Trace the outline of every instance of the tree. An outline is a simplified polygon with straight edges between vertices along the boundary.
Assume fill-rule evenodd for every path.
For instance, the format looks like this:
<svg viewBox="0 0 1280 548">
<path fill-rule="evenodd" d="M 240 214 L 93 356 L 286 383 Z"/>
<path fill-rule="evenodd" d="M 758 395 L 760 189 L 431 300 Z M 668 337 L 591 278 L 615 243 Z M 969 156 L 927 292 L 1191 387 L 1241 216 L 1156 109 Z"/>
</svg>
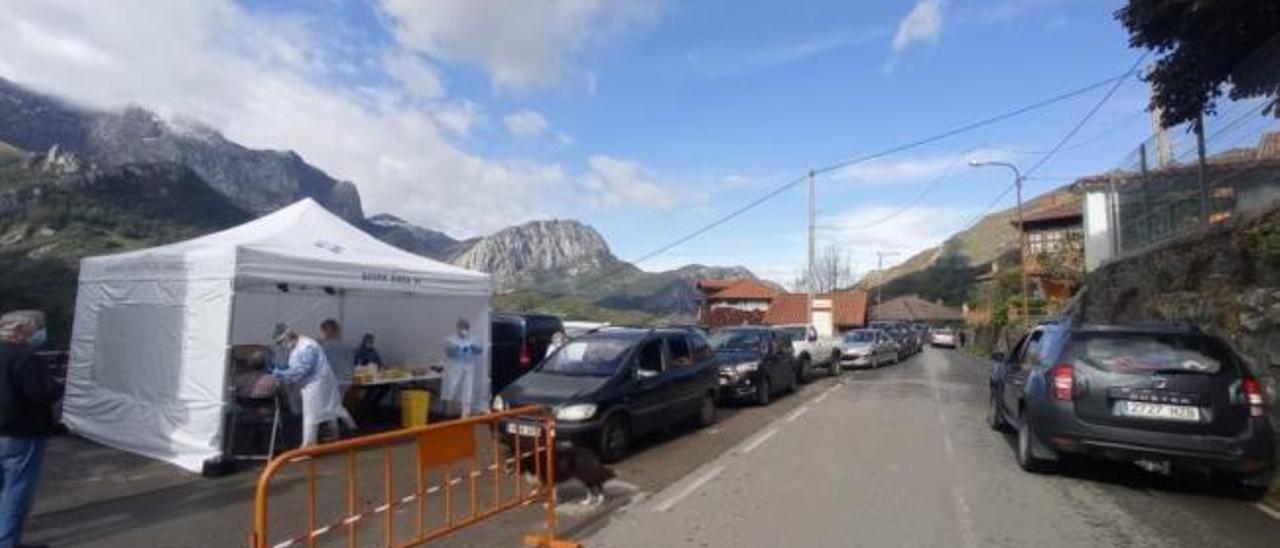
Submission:
<svg viewBox="0 0 1280 548">
<path fill-rule="evenodd" d="M 924 272 L 922 283 L 918 288 L 919 297 L 933 301 L 940 300 L 951 306 L 958 306 L 967 301 L 975 281 L 975 276 L 967 258 L 960 250 L 958 245 L 948 243 L 940 255 Z"/>
<path fill-rule="evenodd" d="M 842 290 L 852 285 L 856 282 L 849 257 L 843 254 L 838 246 L 830 245 L 823 250 L 815 259 L 814 272 L 814 291 L 819 293 Z M 798 292 L 805 292 L 809 290 L 808 279 L 808 270 L 799 272 L 790 284 L 790 290 Z"/>
<path fill-rule="evenodd" d="M 1066 232 L 1059 248 L 1053 251 L 1041 252 L 1035 257 L 1040 273 L 1047 278 L 1069 284 L 1073 289 L 1078 287 L 1084 282 L 1085 272 L 1083 235 L 1077 232 Z"/>
<path fill-rule="evenodd" d="M 1276 99 L 1280 94 L 1280 71 L 1275 70 L 1280 54 L 1280 39 L 1276 38 L 1280 23 L 1280 0 L 1130 0 L 1114 15 L 1129 30 L 1131 47 L 1149 49 L 1161 55 L 1145 79 L 1152 83 L 1154 90 L 1149 109 L 1161 111 L 1161 125 L 1171 127 L 1188 121 L 1198 126 L 1201 114 L 1215 112 L 1217 98 L 1222 97 L 1224 84 L 1229 86 L 1228 97 L 1233 100 L 1262 97 L 1270 101 L 1263 112 L 1280 117 Z"/>
</svg>

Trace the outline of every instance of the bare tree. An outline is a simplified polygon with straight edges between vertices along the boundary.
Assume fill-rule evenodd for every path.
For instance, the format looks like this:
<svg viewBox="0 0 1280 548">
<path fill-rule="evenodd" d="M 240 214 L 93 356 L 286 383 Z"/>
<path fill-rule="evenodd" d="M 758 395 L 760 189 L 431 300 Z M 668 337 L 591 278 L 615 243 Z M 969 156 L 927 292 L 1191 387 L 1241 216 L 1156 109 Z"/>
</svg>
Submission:
<svg viewBox="0 0 1280 548">
<path fill-rule="evenodd" d="M 813 290 L 820 293 L 840 290 L 852 286 L 856 281 L 850 259 L 842 253 L 838 246 L 829 245 L 815 259 L 814 271 Z M 801 269 L 789 285 L 791 290 L 797 292 L 805 292 L 809 290 L 809 277 L 807 269 Z"/>
</svg>

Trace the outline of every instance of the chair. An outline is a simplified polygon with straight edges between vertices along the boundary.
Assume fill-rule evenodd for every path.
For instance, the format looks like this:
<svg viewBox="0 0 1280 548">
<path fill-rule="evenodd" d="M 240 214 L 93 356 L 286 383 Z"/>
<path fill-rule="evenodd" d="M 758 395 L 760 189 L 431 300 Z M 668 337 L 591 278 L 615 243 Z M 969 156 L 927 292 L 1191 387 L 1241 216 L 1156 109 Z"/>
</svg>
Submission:
<svg viewBox="0 0 1280 548">
<path fill-rule="evenodd" d="M 270 361 L 270 348 L 254 345 L 234 347 L 232 353 L 233 366 L 228 398 L 231 402 L 231 414 L 226 449 L 234 459 L 269 460 L 274 456 L 281 429 L 283 394 L 275 378 L 266 372 Z M 237 434 L 243 431 L 259 434 L 269 431 L 266 453 L 240 453 L 236 443 Z"/>
</svg>

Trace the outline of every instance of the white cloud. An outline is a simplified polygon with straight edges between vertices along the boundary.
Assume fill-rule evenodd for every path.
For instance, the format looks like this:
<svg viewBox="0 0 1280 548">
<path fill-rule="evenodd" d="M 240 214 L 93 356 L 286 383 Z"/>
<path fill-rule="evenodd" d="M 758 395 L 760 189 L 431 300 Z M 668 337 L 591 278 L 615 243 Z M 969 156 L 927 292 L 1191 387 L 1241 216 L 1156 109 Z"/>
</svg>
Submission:
<svg viewBox="0 0 1280 548">
<path fill-rule="evenodd" d="M 570 57 L 587 45 L 613 35 L 624 29 L 649 23 L 657 18 L 662 2 L 650 0 L 563 0 L 555 2 L 511 2 L 503 0 L 382 0 L 383 8 L 393 21 L 396 37 L 406 47 L 443 61 L 469 63 L 483 66 L 495 87 L 505 89 L 527 89 L 556 83 L 570 68 Z"/>
<path fill-rule="evenodd" d="M 943 28 L 943 0 L 918 0 L 913 8 L 899 24 L 892 41 L 892 48 L 895 53 L 900 53 L 915 43 L 924 43 L 935 44 L 938 40 Z"/>
<path fill-rule="evenodd" d="M 334 52 L 334 45 L 298 19 L 249 13 L 230 0 L 193 0 L 181 2 L 115 1 L 108 8 L 96 1 L 7 0 L 0 22 L 0 76 L 97 107 L 117 107 L 129 102 L 144 105 L 170 117 L 180 115 L 201 120 L 247 146 L 294 150 L 334 176 L 354 181 L 360 188 L 368 212 L 389 211 L 422 224 L 463 234 L 484 232 L 555 211 L 551 197 L 566 190 L 574 180 L 557 165 L 497 161 L 470 154 L 449 143 L 445 131 L 466 133 L 474 122 L 476 112 L 444 102 L 414 100 L 444 93 L 433 88 L 426 63 L 400 73 L 393 88 L 345 89 L 334 84 L 334 67 L 370 52 Z M 417 4 L 434 10 L 443 1 Z M 371 58 L 383 61 L 382 51 L 374 51 Z"/>
<path fill-rule="evenodd" d="M 544 116 L 535 111 L 530 110 L 526 110 L 510 114 L 504 117 L 503 122 L 505 128 L 511 135 L 524 138 L 541 136 L 550 130 L 550 125 Z"/>
<path fill-rule="evenodd" d="M 479 106 L 467 100 L 456 103 L 440 103 L 434 108 L 433 115 L 441 127 L 461 137 L 469 137 L 476 126 L 484 124 L 484 116 Z"/>
<path fill-rule="evenodd" d="M 591 170 L 582 177 L 579 183 L 585 192 L 585 198 L 594 206 L 604 209 L 611 209 L 623 206 L 633 206 L 659 210 L 671 210 L 676 204 L 675 191 L 658 182 L 649 170 L 634 162 L 603 155 L 592 155 L 587 162 Z"/>
<path fill-rule="evenodd" d="M 895 260 L 886 262 L 885 266 L 905 260 L 919 252 L 941 243 L 972 217 L 973 211 L 963 208 L 927 206 L 921 206 L 904 210 L 900 206 L 884 205 L 868 205 L 844 211 L 834 216 L 829 224 L 834 228 L 827 236 L 859 265 L 860 271 L 875 268 L 877 251 L 896 252 Z"/>
<path fill-rule="evenodd" d="M 856 164 L 836 171 L 830 176 L 833 180 L 850 183 L 867 184 L 892 184 L 913 183 L 933 179 L 954 173 L 961 168 L 968 169 L 966 165 L 968 161 L 996 161 L 1009 159 L 1010 153 L 999 149 L 989 148 L 978 148 L 963 152 L 939 155 L 908 157 L 893 157 Z"/>
<path fill-rule="evenodd" d="M 877 29 L 858 33 L 837 32 L 808 37 L 790 43 L 773 45 L 751 49 L 736 48 L 725 50 L 695 51 L 686 54 L 686 58 L 696 71 L 706 78 L 719 78 L 762 71 L 800 61 L 835 50 L 863 44 L 880 38 L 884 35 L 884 31 Z"/>
<path fill-rule="evenodd" d="M 437 99 L 445 95 L 444 86 L 437 71 L 425 60 L 405 50 L 391 52 L 384 56 L 383 62 L 388 73 L 399 82 L 409 95 L 416 99 Z"/>
</svg>

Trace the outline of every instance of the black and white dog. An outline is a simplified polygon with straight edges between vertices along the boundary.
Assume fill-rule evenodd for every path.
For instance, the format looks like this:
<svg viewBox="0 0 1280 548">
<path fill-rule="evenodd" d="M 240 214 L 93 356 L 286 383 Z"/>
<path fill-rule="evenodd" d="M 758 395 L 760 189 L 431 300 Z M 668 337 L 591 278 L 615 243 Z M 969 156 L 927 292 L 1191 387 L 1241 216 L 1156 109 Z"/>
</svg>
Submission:
<svg viewBox="0 0 1280 548">
<path fill-rule="evenodd" d="M 581 502 L 585 505 L 598 505 L 605 501 L 604 485 L 616 477 L 615 472 L 604 464 L 596 453 L 589 448 L 580 446 L 567 441 L 556 441 L 554 476 L 556 485 L 560 485 L 570 480 L 576 479 L 584 484 L 588 491 L 587 498 Z M 521 460 L 527 481 L 541 485 L 546 483 L 546 470 L 535 467 L 532 455 Z"/>
</svg>

